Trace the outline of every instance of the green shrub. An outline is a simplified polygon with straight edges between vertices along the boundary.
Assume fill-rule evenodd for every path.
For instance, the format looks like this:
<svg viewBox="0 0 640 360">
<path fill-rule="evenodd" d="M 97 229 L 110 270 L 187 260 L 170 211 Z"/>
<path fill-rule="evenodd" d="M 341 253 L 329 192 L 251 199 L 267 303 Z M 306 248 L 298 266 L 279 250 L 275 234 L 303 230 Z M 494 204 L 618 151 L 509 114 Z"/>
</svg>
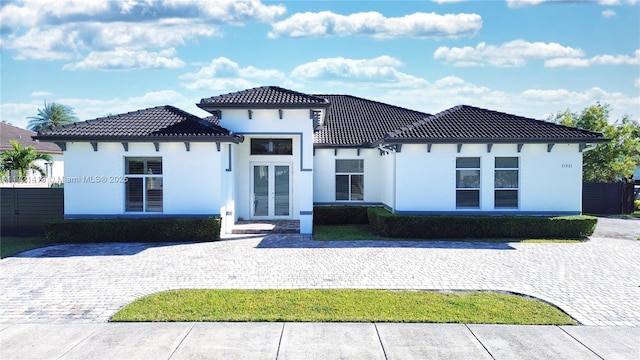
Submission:
<svg viewBox="0 0 640 360">
<path fill-rule="evenodd" d="M 547 217 L 541 216 L 465 216 L 461 215 L 449 216 L 417 216 L 395 215 L 384 209 L 378 208 L 369 208 L 368 215 L 370 226 L 376 230 L 381 236 L 400 238 L 439 239 L 474 238 L 579 238 L 591 235 L 595 229 L 597 218 L 588 216 Z"/>
<path fill-rule="evenodd" d="M 360 224 L 367 224 L 368 220 L 367 215 L 367 207 L 361 206 L 316 206 L 314 209 L 313 221 L 314 225 L 337 225 Z"/>
<path fill-rule="evenodd" d="M 123 219 L 59 220 L 44 223 L 47 241 L 60 243 L 125 242 L 176 242 L 209 241 L 219 240 L 220 234 L 221 219 L 217 217 L 210 217 L 206 218 L 164 218 L 142 219 Z"/>
<path fill-rule="evenodd" d="M 640 200 L 635 200 L 634 203 L 635 211 L 640 211 Z"/>
</svg>

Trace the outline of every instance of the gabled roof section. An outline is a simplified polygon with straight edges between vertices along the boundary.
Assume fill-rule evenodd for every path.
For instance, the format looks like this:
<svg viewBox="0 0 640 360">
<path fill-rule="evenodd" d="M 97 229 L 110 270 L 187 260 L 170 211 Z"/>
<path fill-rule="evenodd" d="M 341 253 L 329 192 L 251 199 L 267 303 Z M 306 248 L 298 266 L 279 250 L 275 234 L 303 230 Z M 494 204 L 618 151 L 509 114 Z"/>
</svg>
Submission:
<svg viewBox="0 0 640 360">
<path fill-rule="evenodd" d="M 237 108 L 247 107 L 254 108 L 323 108 L 328 106 L 326 99 L 316 96 L 290 90 L 275 86 L 265 86 L 224 94 L 208 98 L 203 98 L 197 106 L 204 109 Z"/>
<path fill-rule="evenodd" d="M 165 105 L 112 116 L 109 116 L 57 127 L 50 130 L 39 133 L 36 138 L 49 141 L 80 140 L 113 141 L 167 141 L 171 140 L 180 141 L 235 141 L 241 138 L 234 135 L 228 130 L 217 125 L 212 121 L 207 121 L 173 106 Z"/>
<path fill-rule="evenodd" d="M 422 119 L 408 126 L 401 127 L 385 135 L 383 142 L 392 143 L 438 143 L 473 142 L 477 143 L 494 142 L 518 142 L 522 143 L 541 142 L 599 142 L 605 140 L 602 134 L 543 121 L 465 105 L 460 105 L 444 111 L 430 117 Z"/>
<path fill-rule="evenodd" d="M 314 147 L 345 147 L 371 146 L 382 138 L 386 133 L 409 125 L 431 115 L 426 113 L 407 109 L 383 103 L 348 95 L 316 95 L 325 99 L 330 103 L 323 128 L 313 134 Z"/>
<path fill-rule="evenodd" d="M 36 141 L 31 138 L 37 134 L 31 131 L 16 127 L 8 124 L 0 123 L 0 152 L 11 150 L 14 150 L 10 142 L 14 140 L 18 141 L 21 147 L 33 147 L 37 152 L 51 154 L 62 154 L 62 150 L 57 145 L 50 143 Z"/>
</svg>

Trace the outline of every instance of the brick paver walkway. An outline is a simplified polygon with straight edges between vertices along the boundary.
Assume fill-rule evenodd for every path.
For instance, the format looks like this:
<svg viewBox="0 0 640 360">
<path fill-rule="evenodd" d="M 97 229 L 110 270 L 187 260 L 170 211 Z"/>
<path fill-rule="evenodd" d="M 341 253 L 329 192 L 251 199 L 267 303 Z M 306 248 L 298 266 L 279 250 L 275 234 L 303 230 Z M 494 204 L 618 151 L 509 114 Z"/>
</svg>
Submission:
<svg viewBox="0 0 640 360">
<path fill-rule="evenodd" d="M 584 243 L 518 243 L 402 242 L 357 241 L 349 242 L 320 242 L 301 235 L 271 235 L 266 237 L 247 237 L 211 243 L 179 244 L 108 244 L 62 245 L 38 249 L 0 261 L 0 323 L 46 322 L 51 323 L 86 322 L 104 322 L 122 306 L 141 296 L 165 290 L 184 288 L 343 288 L 489 290 L 510 291 L 534 296 L 555 304 L 585 325 L 640 326 L 640 240 L 596 238 Z"/>
</svg>

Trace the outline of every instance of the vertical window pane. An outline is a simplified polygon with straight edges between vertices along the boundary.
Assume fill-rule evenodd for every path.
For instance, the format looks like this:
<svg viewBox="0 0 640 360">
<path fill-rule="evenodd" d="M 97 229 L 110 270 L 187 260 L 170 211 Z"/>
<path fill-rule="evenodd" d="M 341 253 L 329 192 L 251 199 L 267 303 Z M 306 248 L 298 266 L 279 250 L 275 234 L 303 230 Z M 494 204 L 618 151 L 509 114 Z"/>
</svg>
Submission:
<svg viewBox="0 0 640 360">
<path fill-rule="evenodd" d="M 351 175 L 351 200 L 362 200 L 364 199 L 363 186 L 363 175 Z"/>
<path fill-rule="evenodd" d="M 125 195 L 126 199 L 126 203 L 125 205 L 126 211 L 143 211 L 143 178 L 129 178 L 125 185 L 126 193 Z"/>
<path fill-rule="evenodd" d="M 479 208 L 479 190 L 456 190 L 456 207 L 461 208 Z"/>
<path fill-rule="evenodd" d="M 162 212 L 163 208 L 163 189 L 162 178 L 158 177 L 149 177 L 145 180 L 147 181 L 146 208 L 146 211 L 153 212 Z"/>
<path fill-rule="evenodd" d="M 518 188 L 518 170 L 495 170 L 495 188 Z"/>
<path fill-rule="evenodd" d="M 518 208 L 518 190 L 495 190 L 495 208 Z"/>
<path fill-rule="evenodd" d="M 336 200 L 349 200 L 349 193 L 350 189 L 349 182 L 349 175 L 336 175 Z"/>
<path fill-rule="evenodd" d="M 456 188 L 480 188 L 480 170 L 456 170 Z"/>
</svg>

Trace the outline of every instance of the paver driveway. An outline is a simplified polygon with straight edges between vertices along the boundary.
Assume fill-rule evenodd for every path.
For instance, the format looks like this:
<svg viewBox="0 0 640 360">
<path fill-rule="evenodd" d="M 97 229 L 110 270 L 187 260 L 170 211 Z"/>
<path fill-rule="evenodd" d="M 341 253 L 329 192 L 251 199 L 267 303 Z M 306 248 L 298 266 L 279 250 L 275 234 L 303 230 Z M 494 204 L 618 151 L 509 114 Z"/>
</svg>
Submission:
<svg viewBox="0 0 640 360">
<path fill-rule="evenodd" d="M 37 322 L 59 323 L 72 322 L 104 322 L 121 307 L 138 297 L 163 290 L 185 288 L 343 288 L 493 290 L 509 291 L 531 295 L 555 304 L 585 325 L 640 325 L 640 240 L 606 238 L 609 233 L 600 231 L 598 236 L 585 243 L 561 244 L 510 243 L 505 244 L 445 242 L 319 242 L 300 235 L 276 235 L 265 237 L 242 238 L 211 243 L 177 244 L 108 244 L 62 245 L 33 250 L 1 261 L 0 323 Z M 640 236 L 640 220 L 616 220 L 632 231 L 637 225 Z"/>
</svg>

